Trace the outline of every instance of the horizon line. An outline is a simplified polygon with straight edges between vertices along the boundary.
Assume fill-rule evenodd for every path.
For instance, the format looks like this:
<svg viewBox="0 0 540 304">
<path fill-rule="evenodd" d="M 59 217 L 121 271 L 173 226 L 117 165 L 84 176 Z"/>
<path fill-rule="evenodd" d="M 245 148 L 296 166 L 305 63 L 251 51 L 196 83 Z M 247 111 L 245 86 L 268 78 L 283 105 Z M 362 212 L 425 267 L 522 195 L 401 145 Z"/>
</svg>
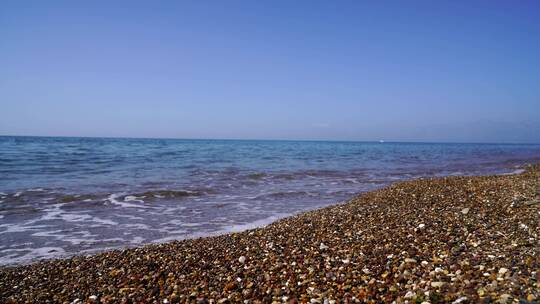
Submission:
<svg viewBox="0 0 540 304">
<path fill-rule="evenodd" d="M 431 144 L 469 144 L 502 145 L 540 145 L 540 142 L 477 142 L 469 141 L 471 142 L 463 141 L 426 141 L 404 140 L 388 140 L 384 139 L 374 140 L 333 139 L 271 139 L 249 138 L 200 138 L 178 137 L 143 137 L 121 136 L 82 136 L 60 135 L 10 135 L 0 134 L 0 137 L 27 137 L 50 138 L 71 138 L 94 139 L 127 139 L 150 140 L 182 140 L 209 141 L 213 140 L 218 141 L 218 140 L 225 141 L 280 141 L 313 142 L 336 142 L 359 143 L 378 143 L 382 144 L 387 143 Z"/>
</svg>

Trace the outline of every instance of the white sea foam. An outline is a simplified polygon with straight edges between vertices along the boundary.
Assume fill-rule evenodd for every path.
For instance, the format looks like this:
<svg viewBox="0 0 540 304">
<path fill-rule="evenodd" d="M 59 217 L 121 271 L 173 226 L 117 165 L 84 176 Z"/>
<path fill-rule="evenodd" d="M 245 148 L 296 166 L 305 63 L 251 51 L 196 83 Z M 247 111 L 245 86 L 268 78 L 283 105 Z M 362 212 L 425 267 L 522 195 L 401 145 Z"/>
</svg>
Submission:
<svg viewBox="0 0 540 304">
<path fill-rule="evenodd" d="M 117 225 L 118 223 L 114 221 L 107 219 L 103 219 L 99 217 L 93 216 L 86 213 L 82 213 L 66 212 L 60 208 L 65 204 L 63 203 L 53 205 L 52 208 L 44 209 L 45 214 L 36 220 L 30 221 L 26 224 L 41 221 L 62 220 L 62 221 L 75 223 L 84 222 L 94 222 L 103 225 Z"/>
<path fill-rule="evenodd" d="M 512 175 L 524 173 L 527 170 L 523 169 L 517 169 L 515 170 L 514 170 L 510 172 L 499 174 L 502 175 Z"/>
<path fill-rule="evenodd" d="M 359 179 L 353 178 L 345 178 L 344 180 L 354 184 L 358 184 L 361 183 L 357 180 Z"/>
<path fill-rule="evenodd" d="M 187 209 L 186 207 L 182 206 L 174 206 L 176 207 L 171 207 L 160 210 L 160 214 L 165 215 L 179 215 L 180 211 Z"/>
<path fill-rule="evenodd" d="M 150 230 L 152 229 L 147 225 L 142 223 L 126 223 L 128 224 L 123 224 L 120 226 L 132 229 Z"/>
<path fill-rule="evenodd" d="M 129 196 L 125 196 L 124 199 L 125 202 L 137 202 L 144 203 L 144 200 L 140 199 L 135 196 L 131 196 L 131 195 Z"/>
<path fill-rule="evenodd" d="M 123 202 L 116 199 L 121 195 L 117 194 L 111 194 L 107 199 L 111 204 L 120 206 L 126 208 L 137 208 L 146 209 L 150 207 L 142 205 L 141 205 L 123 201 L 125 202 Z"/>
<path fill-rule="evenodd" d="M 27 189 L 27 191 L 36 192 L 41 192 L 46 191 L 42 188 L 30 188 L 32 189 Z"/>
<path fill-rule="evenodd" d="M 165 223 L 167 225 L 182 225 L 183 223 L 183 221 L 176 219 L 172 219 L 174 220 L 171 220 Z"/>
<path fill-rule="evenodd" d="M 187 230 L 175 230 L 173 231 L 166 231 L 171 235 L 162 238 L 156 239 L 151 241 L 151 243 L 162 243 L 171 241 L 175 240 L 184 239 L 187 237 L 189 237 L 190 236 L 186 234 L 187 232 Z M 160 229 L 159 229 L 160 231 L 162 230 Z"/>
<path fill-rule="evenodd" d="M 278 220 L 286 217 L 292 215 L 288 213 L 277 213 L 275 214 L 270 216 L 266 218 L 260 219 L 252 222 L 240 224 L 235 224 L 231 226 L 227 226 L 223 227 L 221 231 L 225 233 L 234 232 L 239 232 L 251 229 L 263 227 L 268 225 Z"/>
<path fill-rule="evenodd" d="M 31 227 L 25 226 L 25 224 L 2 224 L 1 226 L 0 224 L 0 228 L 4 228 L 5 230 L 0 232 L 0 235 L 3 234 L 11 233 L 24 232 L 34 229 Z"/>
<path fill-rule="evenodd" d="M 40 237 L 44 237 L 53 238 L 59 240 L 65 237 L 66 235 L 62 233 L 64 231 L 62 230 L 52 230 L 50 231 L 41 231 L 30 234 L 33 236 Z"/>
<path fill-rule="evenodd" d="M 0 251 L 0 264 L 4 265 L 8 264 L 12 264 L 27 263 L 39 259 L 48 259 L 62 256 L 66 255 L 66 251 L 60 247 L 40 247 L 38 248 L 10 249 L 7 249 Z"/>
<path fill-rule="evenodd" d="M 141 237 L 137 236 L 135 237 L 131 240 L 130 241 L 131 244 L 139 244 L 143 243 L 145 239 Z"/>
<path fill-rule="evenodd" d="M 59 236 L 61 241 L 69 242 L 74 245 L 89 244 L 94 244 L 100 242 L 101 240 L 97 238 L 95 238 L 99 236 L 93 234 L 88 231 L 80 231 L 76 233 L 76 235 L 77 236 L 73 235 L 68 236 L 61 234 L 57 235 Z"/>
<path fill-rule="evenodd" d="M 99 240 L 102 242 L 122 242 L 126 241 L 125 239 L 121 238 L 107 238 L 109 239 L 105 239 Z"/>
<path fill-rule="evenodd" d="M 204 225 L 201 223 L 182 223 L 181 226 L 186 227 L 198 227 Z"/>
<path fill-rule="evenodd" d="M 87 214 L 82 213 L 62 213 L 60 214 L 59 215 L 59 219 L 61 219 L 67 222 L 81 222 L 90 221 L 92 218 L 92 216 Z"/>
<path fill-rule="evenodd" d="M 59 208 L 65 204 L 61 203 L 58 203 L 60 204 L 55 204 L 51 206 L 51 208 L 44 209 L 43 212 L 45 212 L 45 213 L 39 220 L 43 221 L 48 220 L 54 220 L 58 219 L 61 214 L 65 212 Z"/>
<path fill-rule="evenodd" d="M 108 219 L 104 219 L 97 217 L 93 217 L 92 216 L 91 221 L 106 225 L 118 225 L 118 223 L 114 221 Z"/>
<path fill-rule="evenodd" d="M 146 220 L 145 218 L 137 216 L 126 214 L 115 214 L 116 217 L 125 218 L 132 220 Z"/>
</svg>

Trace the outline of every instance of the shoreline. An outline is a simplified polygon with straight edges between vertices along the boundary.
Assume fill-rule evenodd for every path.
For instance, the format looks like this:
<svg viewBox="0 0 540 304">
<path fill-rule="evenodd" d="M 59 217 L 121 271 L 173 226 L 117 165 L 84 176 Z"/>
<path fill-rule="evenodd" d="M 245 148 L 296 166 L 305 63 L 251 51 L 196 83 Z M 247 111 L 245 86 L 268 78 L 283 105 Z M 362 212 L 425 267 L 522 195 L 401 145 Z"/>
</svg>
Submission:
<svg viewBox="0 0 540 304">
<path fill-rule="evenodd" d="M 381 189 L 356 195 L 347 202 L 304 212 L 277 220 L 264 227 L 220 235 L 104 252 L 93 255 L 41 261 L 30 264 L 0 267 L 0 298 L 6 303 L 50 300 L 54 302 L 73 301 L 118 302 L 122 300 L 172 302 L 236 301 L 247 299 L 263 301 L 329 303 L 343 299 L 380 302 L 428 300 L 432 303 L 441 302 L 491 300 L 538 300 L 540 287 L 540 245 L 538 236 L 540 207 L 539 203 L 525 204 L 540 199 L 540 165 L 535 165 L 518 174 L 482 176 L 458 176 L 422 179 L 393 183 Z M 507 216 L 513 216 L 517 223 L 505 222 Z"/>
<path fill-rule="evenodd" d="M 18 261 L 7 263 L 0 263 L 0 268 L 14 267 L 34 264 L 35 263 L 61 259 L 67 259 L 75 257 L 86 257 L 110 251 L 132 249 L 152 245 L 157 245 L 175 241 L 180 241 L 225 235 L 226 234 L 235 233 L 258 228 L 262 228 L 279 220 L 304 213 L 324 208 L 347 203 L 358 196 L 368 192 L 376 191 L 400 182 L 457 176 L 471 177 L 478 176 L 487 176 L 484 174 L 450 174 L 448 175 L 439 175 L 422 177 L 389 182 L 385 185 L 379 186 L 374 189 L 358 192 L 345 199 L 321 206 L 316 206 L 306 209 L 300 210 L 290 213 L 278 213 L 250 222 L 238 224 L 218 230 L 210 232 L 206 232 L 194 233 L 184 237 L 165 237 L 148 242 L 121 246 L 114 246 L 101 248 L 85 249 L 78 252 L 80 253 L 63 252 L 62 247 L 46 247 L 35 249 L 38 254 L 44 250 L 54 249 L 56 253 L 37 256 L 29 260 L 24 257 Z M 506 168 L 507 172 L 493 173 L 486 174 L 488 175 L 513 175 L 522 173 L 526 171 L 525 167 L 530 164 L 526 164 L 518 167 Z M 42 188 L 28 189 L 25 191 L 41 191 Z M 57 253 L 58 249 L 64 253 Z"/>
</svg>

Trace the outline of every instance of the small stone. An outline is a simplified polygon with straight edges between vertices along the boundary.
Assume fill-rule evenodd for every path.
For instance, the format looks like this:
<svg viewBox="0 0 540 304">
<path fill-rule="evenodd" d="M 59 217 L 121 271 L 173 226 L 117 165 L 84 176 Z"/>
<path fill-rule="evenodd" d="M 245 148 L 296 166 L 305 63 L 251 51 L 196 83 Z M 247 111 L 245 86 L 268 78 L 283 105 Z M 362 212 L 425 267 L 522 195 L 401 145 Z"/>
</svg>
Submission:
<svg viewBox="0 0 540 304">
<path fill-rule="evenodd" d="M 408 291 L 405 295 L 404 298 L 407 299 L 412 299 L 415 295 L 416 294 L 412 291 Z"/>
<path fill-rule="evenodd" d="M 499 274 L 504 275 L 507 271 L 508 273 L 508 269 L 503 267 L 504 268 L 500 268 L 498 272 Z"/>
<path fill-rule="evenodd" d="M 97 296 L 95 295 L 91 295 L 90 297 L 89 295 L 89 300 L 94 301 L 98 300 L 97 299 Z"/>
<path fill-rule="evenodd" d="M 418 225 L 418 229 L 422 229 L 425 228 L 425 224 L 422 223 Z"/>
<path fill-rule="evenodd" d="M 329 247 L 325 245 L 325 244 L 321 242 L 320 245 L 320 250 L 325 250 L 329 248 Z"/>
<path fill-rule="evenodd" d="M 470 208 L 465 208 L 461 210 L 461 213 L 465 215 L 469 213 Z"/>
<path fill-rule="evenodd" d="M 168 304 L 169 303 L 168 299 L 164 299 L 163 302 L 163 304 Z"/>
<path fill-rule="evenodd" d="M 422 261 L 421 264 L 423 266 L 427 266 L 429 263 L 426 261 Z"/>
<path fill-rule="evenodd" d="M 528 294 L 527 299 L 530 303 L 531 302 L 535 300 L 536 298 L 534 295 L 530 294 Z"/>
<path fill-rule="evenodd" d="M 510 301 L 511 295 L 507 294 L 502 294 L 500 297 L 500 298 L 498 302 L 501 303 L 508 303 Z"/>
<path fill-rule="evenodd" d="M 244 262 L 245 264 L 246 258 L 245 256 L 244 256 L 240 256 L 238 259 L 239 262 L 243 264 Z"/>
<path fill-rule="evenodd" d="M 417 263 L 417 260 L 412 258 L 406 258 L 405 261 L 405 263 Z"/>
<path fill-rule="evenodd" d="M 459 298 L 452 302 L 452 304 L 456 304 L 464 302 L 467 300 L 467 297 L 466 297 L 462 296 L 464 297 L 459 297 Z"/>
<path fill-rule="evenodd" d="M 431 282 L 431 286 L 435 288 L 439 288 L 443 286 L 446 283 L 444 282 Z"/>
<path fill-rule="evenodd" d="M 237 288 L 237 286 L 235 282 L 231 282 L 225 285 L 224 290 L 225 292 L 233 290 Z"/>
</svg>

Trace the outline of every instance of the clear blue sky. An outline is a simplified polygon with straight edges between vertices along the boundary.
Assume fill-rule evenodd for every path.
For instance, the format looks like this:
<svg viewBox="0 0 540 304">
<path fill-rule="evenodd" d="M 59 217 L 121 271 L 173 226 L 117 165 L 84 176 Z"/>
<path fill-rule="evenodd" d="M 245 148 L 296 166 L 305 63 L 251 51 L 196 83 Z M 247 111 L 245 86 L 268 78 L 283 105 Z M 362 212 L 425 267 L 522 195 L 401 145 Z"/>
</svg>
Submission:
<svg viewBox="0 0 540 304">
<path fill-rule="evenodd" d="M 426 141 L 518 142 L 540 142 L 540 1 L 0 1 L 0 135 L 112 136 L 127 137 L 306 139 Z"/>
</svg>

